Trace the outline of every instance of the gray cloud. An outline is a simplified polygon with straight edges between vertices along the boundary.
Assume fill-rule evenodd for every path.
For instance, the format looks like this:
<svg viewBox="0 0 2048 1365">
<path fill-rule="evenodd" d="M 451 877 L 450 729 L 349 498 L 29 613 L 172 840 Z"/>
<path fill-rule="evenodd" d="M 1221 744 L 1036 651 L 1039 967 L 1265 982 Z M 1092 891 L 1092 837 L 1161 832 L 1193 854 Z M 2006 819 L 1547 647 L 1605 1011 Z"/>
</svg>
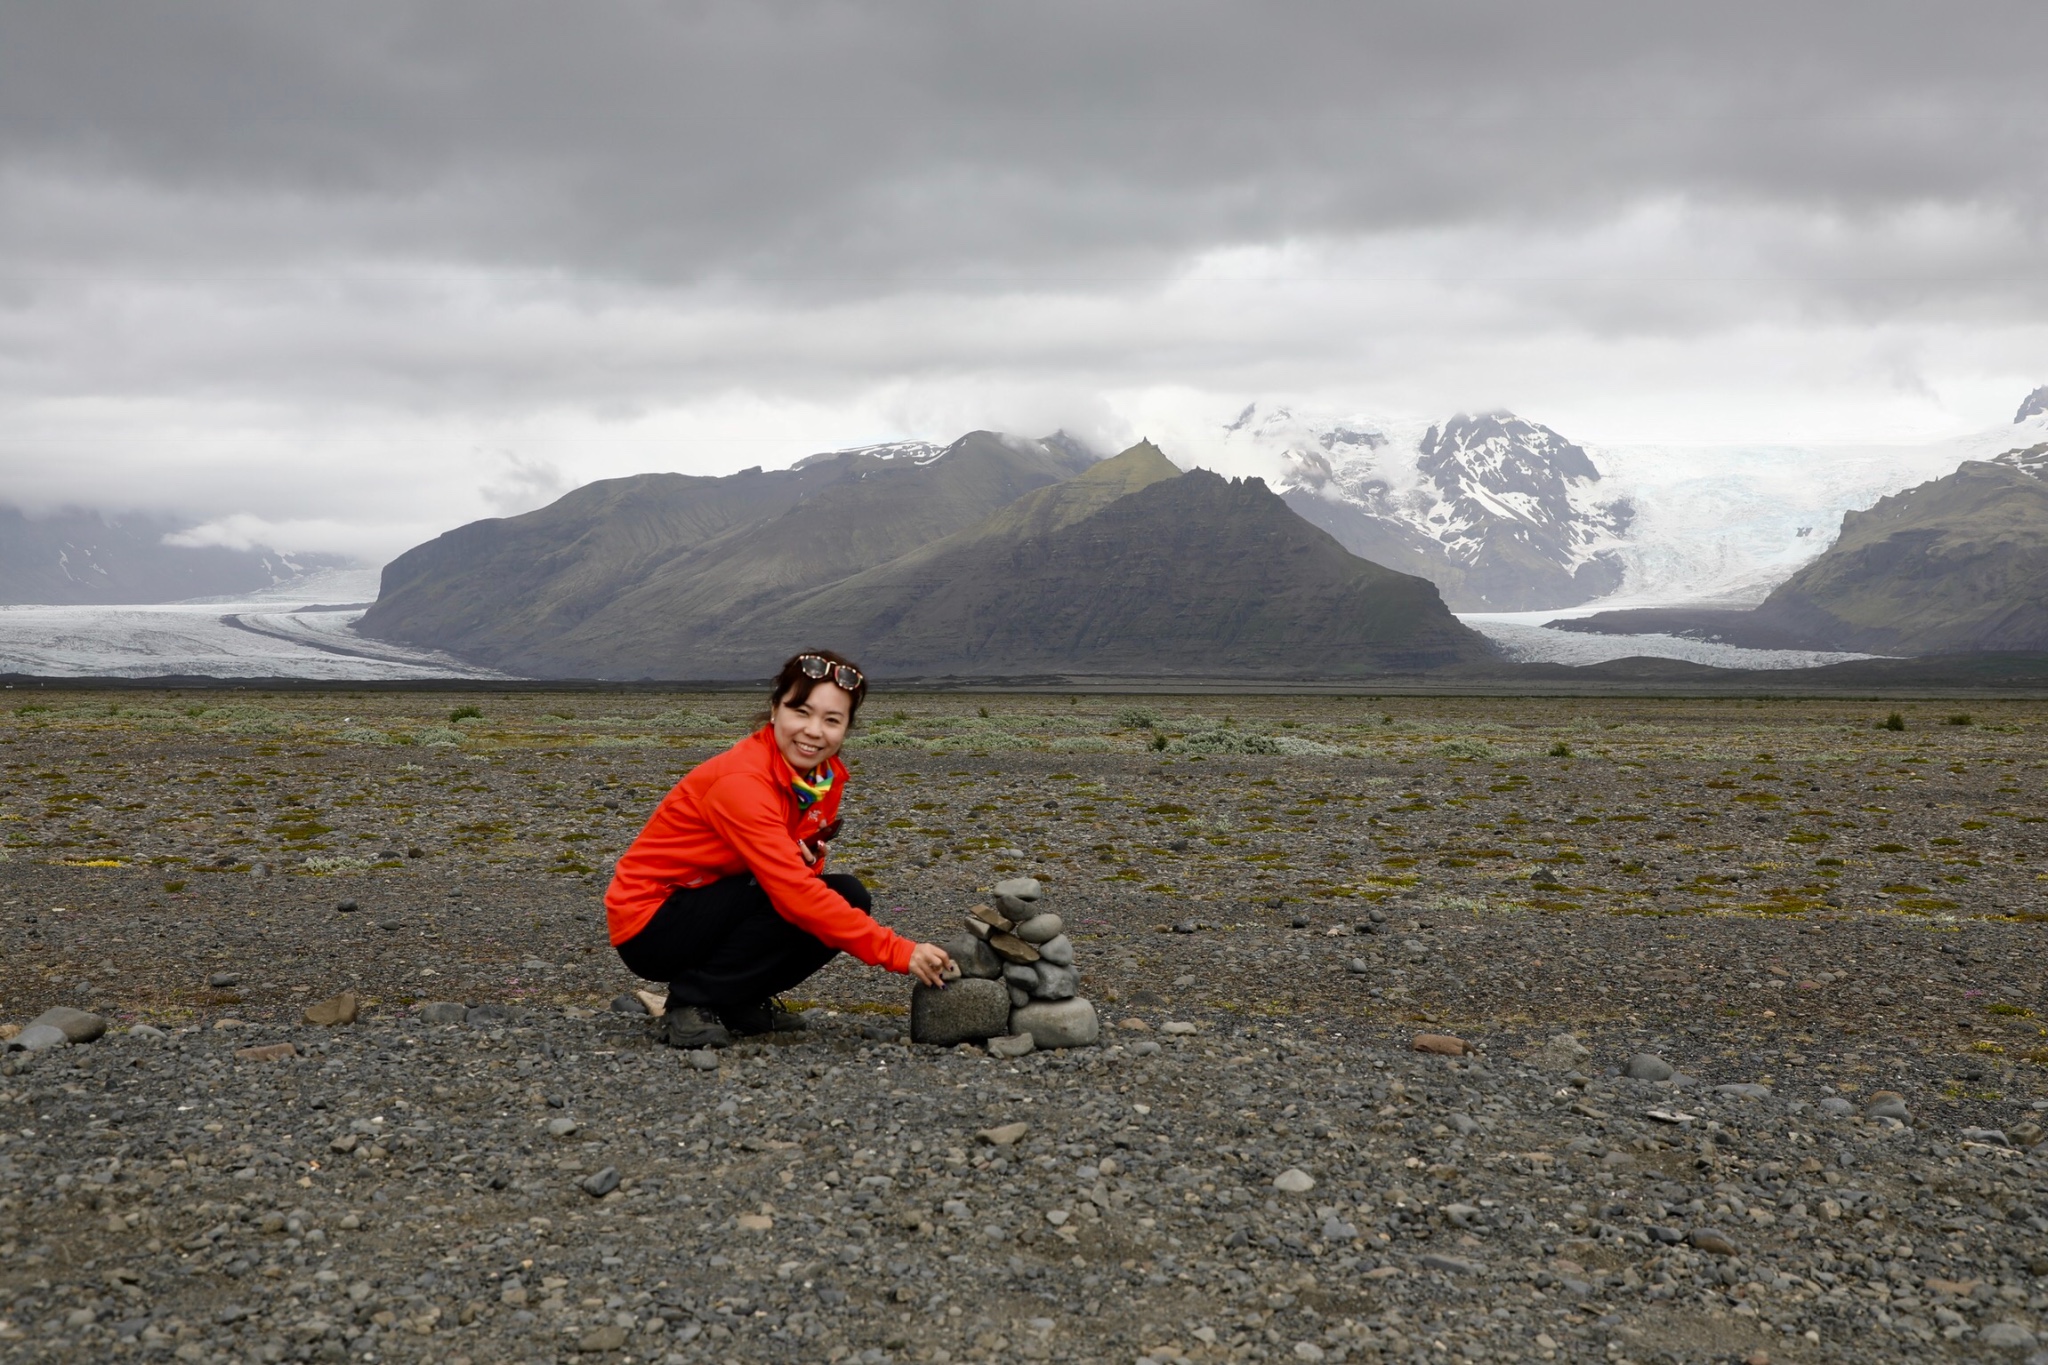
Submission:
<svg viewBox="0 0 2048 1365">
<path fill-rule="evenodd" d="M 520 469 L 580 478 L 650 466 L 727 468 L 901 431 L 1066 418 L 1109 436 L 1272 393 L 1365 394 L 1421 407 L 1499 400 L 1602 418 L 1596 393 L 1621 366 L 1641 394 L 1784 407 L 1791 386 L 1852 406 L 1874 393 L 1909 395 L 1922 422 L 2009 406 L 2048 341 L 2043 229 L 2048 11 L 2037 4 L 1407 4 L 1035 3 L 1030 5 L 437 3 L 298 6 L 73 3 L 0 13 L 0 495 L 51 501 L 108 489 L 199 513 L 340 526 L 366 544 L 541 492 Z"/>
</svg>

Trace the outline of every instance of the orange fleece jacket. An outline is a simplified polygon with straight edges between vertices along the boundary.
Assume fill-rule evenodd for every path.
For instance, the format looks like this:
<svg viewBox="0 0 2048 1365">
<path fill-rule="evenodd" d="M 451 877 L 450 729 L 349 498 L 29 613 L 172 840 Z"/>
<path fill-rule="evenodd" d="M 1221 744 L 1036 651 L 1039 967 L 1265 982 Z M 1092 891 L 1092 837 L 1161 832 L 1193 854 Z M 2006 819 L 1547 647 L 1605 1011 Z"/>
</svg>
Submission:
<svg viewBox="0 0 2048 1365">
<path fill-rule="evenodd" d="M 866 963 L 905 973 L 914 944 L 855 908 L 820 880 L 824 859 L 815 865 L 805 863 L 797 845 L 836 819 L 849 774 L 835 756 L 832 789 L 807 810 L 800 810 L 791 784 L 796 774 L 782 757 L 769 727 L 765 727 L 692 770 L 663 800 L 617 864 L 605 898 L 610 940 L 615 946 L 637 936 L 674 889 L 699 887 L 728 876 L 752 873 L 779 915 L 829 946 L 846 952 Z"/>
</svg>

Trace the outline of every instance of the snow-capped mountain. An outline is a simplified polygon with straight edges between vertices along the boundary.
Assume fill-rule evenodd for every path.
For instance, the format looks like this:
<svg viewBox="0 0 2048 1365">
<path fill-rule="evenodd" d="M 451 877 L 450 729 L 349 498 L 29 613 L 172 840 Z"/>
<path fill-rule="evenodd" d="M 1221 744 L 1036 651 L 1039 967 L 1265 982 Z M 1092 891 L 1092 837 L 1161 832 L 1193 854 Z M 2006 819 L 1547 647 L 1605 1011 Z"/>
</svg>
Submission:
<svg viewBox="0 0 2048 1365">
<path fill-rule="evenodd" d="M 1359 419 L 1330 423 L 1304 422 L 1285 408 L 1260 416 L 1254 404 L 1229 430 L 1254 444 L 1274 448 L 1285 463 L 1281 492 L 1291 506 L 1362 557 L 1431 579 L 1455 611 L 1537 610 L 1575 605 L 1616 591 L 1625 569 L 1618 553 L 1636 513 L 1629 499 L 1613 495 L 1588 453 L 1556 432 L 1507 412 L 1463 413 L 1421 430 Z"/>
<path fill-rule="evenodd" d="M 1462 415 L 1440 423 L 1249 406 L 1224 430 L 1216 454 L 1247 470 L 1263 467 L 1295 509 L 1362 557 L 1433 580 L 1454 610 L 1483 613 L 1693 604 L 1752 605 L 1831 545 L 1845 514 L 1913 485 L 1951 473 L 1963 460 L 1989 460 L 2048 441 L 2048 385 L 2022 403 L 2012 423 L 1936 443 L 1881 446 L 1580 446 L 1545 426 L 1506 414 Z"/>
</svg>

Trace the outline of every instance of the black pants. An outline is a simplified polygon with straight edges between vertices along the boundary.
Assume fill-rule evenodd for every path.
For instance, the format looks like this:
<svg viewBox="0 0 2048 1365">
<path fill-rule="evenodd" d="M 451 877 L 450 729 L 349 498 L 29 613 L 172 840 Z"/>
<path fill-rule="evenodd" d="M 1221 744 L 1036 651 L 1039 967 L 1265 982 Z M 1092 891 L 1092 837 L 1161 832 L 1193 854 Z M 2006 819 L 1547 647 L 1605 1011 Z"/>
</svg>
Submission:
<svg viewBox="0 0 2048 1365">
<path fill-rule="evenodd" d="M 739 1007 L 758 1003 L 799 984 L 827 964 L 839 952 L 780 916 L 754 878 L 743 873 L 697 888 L 678 888 L 636 936 L 617 946 L 625 966 L 644 979 L 667 982 L 670 1008 L 689 1005 Z M 822 882 L 858 910 L 872 915 L 872 897 L 856 876 L 826 873 Z"/>
</svg>

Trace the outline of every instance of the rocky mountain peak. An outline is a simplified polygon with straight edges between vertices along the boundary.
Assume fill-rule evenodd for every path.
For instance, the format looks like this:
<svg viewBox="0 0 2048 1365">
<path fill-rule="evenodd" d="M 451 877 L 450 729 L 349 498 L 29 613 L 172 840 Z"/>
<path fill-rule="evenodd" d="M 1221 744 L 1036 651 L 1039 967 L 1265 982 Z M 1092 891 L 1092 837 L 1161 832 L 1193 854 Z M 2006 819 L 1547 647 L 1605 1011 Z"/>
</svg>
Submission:
<svg viewBox="0 0 2048 1365">
<path fill-rule="evenodd" d="M 1465 485 L 1545 500 L 1563 496 L 1569 483 L 1599 481 L 1600 473 L 1584 450 L 1547 427 L 1520 418 L 1507 411 L 1456 415 L 1440 427 L 1432 426 L 1420 442 L 1418 468 L 1447 493 Z"/>
<path fill-rule="evenodd" d="M 2042 385 L 2031 392 L 2020 406 L 2014 419 L 2014 424 L 2019 424 L 2034 416 L 2048 416 L 2048 385 Z"/>
</svg>

